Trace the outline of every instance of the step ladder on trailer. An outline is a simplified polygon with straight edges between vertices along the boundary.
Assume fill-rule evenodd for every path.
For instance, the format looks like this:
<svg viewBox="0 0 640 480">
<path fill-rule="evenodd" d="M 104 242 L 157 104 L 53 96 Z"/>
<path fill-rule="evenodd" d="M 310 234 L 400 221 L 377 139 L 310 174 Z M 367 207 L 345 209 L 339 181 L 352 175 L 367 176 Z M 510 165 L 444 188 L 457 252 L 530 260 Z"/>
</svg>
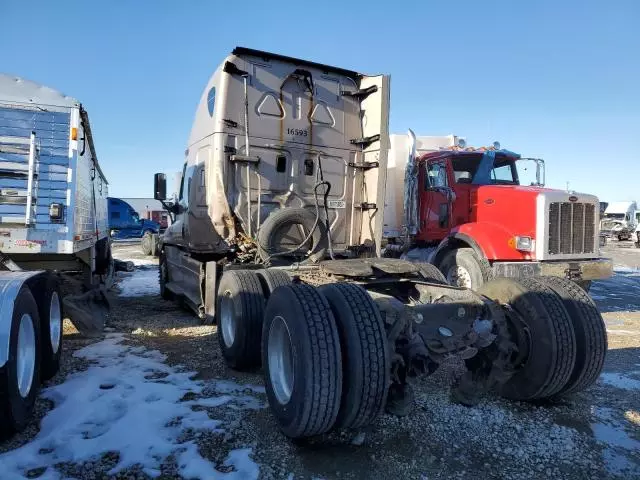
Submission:
<svg viewBox="0 0 640 480">
<path fill-rule="evenodd" d="M 29 227 L 35 226 L 39 170 L 40 162 L 40 145 L 36 138 L 35 132 L 31 132 L 31 137 L 0 136 L 0 180 L 4 184 L 0 190 L 0 225 L 17 225 Z M 8 215 L 1 211 L 4 205 L 9 206 L 24 205 L 24 215 L 21 213 Z M 14 180 L 16 188 L 6 187 Z"/>
</svg>

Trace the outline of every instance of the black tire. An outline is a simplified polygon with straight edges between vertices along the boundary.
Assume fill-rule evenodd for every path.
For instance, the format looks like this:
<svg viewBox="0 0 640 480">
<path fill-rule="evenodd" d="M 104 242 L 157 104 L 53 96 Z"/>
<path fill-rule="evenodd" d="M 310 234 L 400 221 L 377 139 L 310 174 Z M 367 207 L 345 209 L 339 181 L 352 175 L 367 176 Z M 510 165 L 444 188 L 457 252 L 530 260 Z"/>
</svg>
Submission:
<svg viewBox="0 0 640 480">
<path fill-rule="evenodd" d="M 169 301 L 174 300 L 175 296 L 174 296 L 173 292 L 166 288 L 166 283 L 170 282 L 169 270 L 166 257 L 166 254 L 164 250 L 162 250 L 159 255 L 159 280 L 160 294 L 163 299 Z"/>
<path fill-rule="evenodd" d="M 151 233 L 147 231 L 143 235 L 141 241 L 141 249 L 143 254 L 146 255 L 151 255 Z"/>
<path fill-rule="evenodd" d="M 257 272 L 246 270 L 232 270 L 224 272 L 219 282 L 216 313 L 218 328 L 218 337 L 221 350 L 227 365 L 234 369 L 239 370 L 251 369 L 260 366 L 261 354 L 261 338 L 265 297 Z"/>
<path fill-rule="evenodd" d="M 564 306 L 562 299 L 548 286 L 533 278 L 513 279 L 499 278 L 480 287 L 479 293 L 502 304 L 509 304 L 521 317 L 528 327 L 530 342 L 530 351 L 523 365 L 517 367 L 516 373 L 500 389 L 500 395 L 515 400 L 538 400 L 552 397 L 562 390 L 569 380 L 576 361 L 576 341 L 571 318 Z"/>
<path fill-rule="evenodd" d="M 320 286 L 318 290 L 328 301 L 334 316 L 340 337 L 343 370 L 342 375 L 343 379 L 341 405 L 335 425 L 336 428 L 358 428 L 372 423 L 382 411 L 385 406 L 390 379 L 390 365 L 388 353 L 385 328 L 377 306 L 363 288 L 355 284 L 338 283 Z"/>
<path fill-rule="evenodd" d="M 588 293 L 590 290 L 592 283 L 592 281 L 590 280 L 582 280 L 580 281 L 576 281 L 575 284 L 577 285 L 581 288 L 586 292 Z"/>
<path fill-rule="evenodd" d="M 272 292 L 278 287 L 292 284 L 292 278 L 285 271 L 274 269 L 266 269 L 262 270 L 257 270 L 256 272 L 260 278 L 265 296 L 268 299 Z"/>
<path fill-rule="evenodd" d="M 96 242 L 95 250 L 96 252 L 96 274 L 101 275 L 107 275 L 111 266 L 113 261 L 112 256 L 111 247 L 111 243 L 110 238 L 105 238 Z"/>
<path fill-rule="evenodd" d="M 41 379 L 44 381 L 51 379 L 59 370 L 62 350 L 63 324 L 63 299 L 59 281 L 54 277 L 50 275 L 38 286 L 39 290 L 34 292 L 37 300 L 40 322 L 42 351 L 41 360 Z"/>
<path fill-rule="evenodd" d="M 300 242 L 308 235 L 316 220 L 316 214 L 309 209 L 301 208 L 278 209 L 270 214 L 262 225 L 258 234 L 259 253 L 263 260 L 276 259 L 280 260 L 286 256 L 272 256 L 275 254 L 293 249 L 298 245 L 282 246 L 283 230 L 299 225 L 303 227 L 304 235 L 300 235 Z M 308 252 L 304 251 L 305 247 L 300 248 L 295 254 L 288 255 L 289 257 L 302 256 L 307 256 L 310 261 L 317 262 L 324 258 L 328 247 L 327 235 L 323 220 L 321 218 L 309 241 L 310 245 Z"/>
<path fill-rule="evenodd" d="M 29 287 L 23 286 L 17 296 L 14 303 L 9 343 L 9 354 L 7 363 L 0 370 L 0 435 L 5 436 L 24 429 L 28 423 L 32 415 L 36 398 L 40 387 L 41 339 L 41 332 L 37 305 Z M 17 354 L 20 323 L 24 314 L 29 314 L 32 320 L 35 347 L 34 371 L 30 387 L 24 396 L 20 393 L 17 377 Z"/>
<path fill-rule="evenodd" d="M 427 263 L 418 263 L 419 272 L 420 276 L 426 281 L 432 283 L 439 284 L 448 285 L 447 280 L 439 269 L 435 265 Z"/>
<path fill-rule="evenodd" d="M 282 432 L 290 438 L 299 438 L 317 435 L 327 432 L 334 426 L 340 407 L 342 387 L 342 362 L 338 329 L 332 312 L 327 300 L 315 288 L 308 285 L 299 284 L 280 287 L 274 291 L 267 303 L 262 340 L 262 350 L 266 391 L 270 407 Z M 273 343 L 279 334 L 288 334 L 291 348 L 286 350 L 287 354 L 279 356 L 276 349 L 270 347 L 270 336 Z M 288 397 L 278 386 L 286 371 L 293 372 Z"/>
<path fill-rule="evenodd" d="M 563 395 L 581 391 L 593 384 L 601 373 L 605 360 L 608 345 L 606 327 L 601 315 L 595 303 L 585 291 L 573 282 L 559 277 L 541 277 L 540 280 L 553 289 L 562 301 L 571 318 L 576 340 L 576 361 L 569 380 L 558 395 Z"/>
<path fill-rule="evenodd" d="M 466 247 L 452 250 L 445 254 L 438 266 L 448 284 L 455 286 L 462 286 L 476 290 L 493 278 L 491 267 L 485 258 L 480 258 L 472 248 Z M 458 266 L 464 268 L 469 274 L 471 285 L 466 285 L 460 280 L 456 280 L 453 270 Z"/>
</svg>

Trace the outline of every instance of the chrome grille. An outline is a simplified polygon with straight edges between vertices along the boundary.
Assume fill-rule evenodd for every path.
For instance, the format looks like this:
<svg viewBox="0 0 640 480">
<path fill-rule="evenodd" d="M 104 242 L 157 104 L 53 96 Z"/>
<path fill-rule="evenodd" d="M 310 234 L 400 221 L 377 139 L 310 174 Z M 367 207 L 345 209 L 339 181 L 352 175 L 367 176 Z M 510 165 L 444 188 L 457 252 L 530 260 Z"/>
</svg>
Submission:
<svg viewBox="0 0 640 480">
<path fill-rule="evenodd" d="M 586 203 L 562 202 L 554 202 L 549 204 L 549 232 L 548 253 L 553 255 L 564 254 L 583 254 L 594 253 L 595 235 L 595 205 Z"/>
</svg>

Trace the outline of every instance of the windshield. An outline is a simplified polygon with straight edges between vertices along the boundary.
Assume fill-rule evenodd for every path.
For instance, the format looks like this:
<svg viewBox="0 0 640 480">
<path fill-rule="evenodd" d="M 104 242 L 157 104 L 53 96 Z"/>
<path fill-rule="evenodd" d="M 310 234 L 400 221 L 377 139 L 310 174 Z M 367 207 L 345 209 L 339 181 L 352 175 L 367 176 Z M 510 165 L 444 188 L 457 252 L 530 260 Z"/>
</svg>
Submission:
<svg viewBox="0 0 640 480">
<path fill-rule="evenodd" d="M 484 155 L 475 153 L 467 155 L 457 155 L 452 158 L 452 162 L 456 183 L 465 183 L 477 185 L 520 185 L 518 174 L 516 169 L 514 159 L 503 155 L 487 154 Z"/>
<path fill-rule="evenodd" d="M 605 213 L 604 216 L 604 218 L 610 219 L 621 220 L 625 220 L 625 214 L 623 213 Z"/>
<path fill-rule="evenodd" d="M 134 211 L 131 211 L 131 216 L 133 219 L 135 223 L 140 223 L 140 219 L 138 213 Z"/>
</svg>

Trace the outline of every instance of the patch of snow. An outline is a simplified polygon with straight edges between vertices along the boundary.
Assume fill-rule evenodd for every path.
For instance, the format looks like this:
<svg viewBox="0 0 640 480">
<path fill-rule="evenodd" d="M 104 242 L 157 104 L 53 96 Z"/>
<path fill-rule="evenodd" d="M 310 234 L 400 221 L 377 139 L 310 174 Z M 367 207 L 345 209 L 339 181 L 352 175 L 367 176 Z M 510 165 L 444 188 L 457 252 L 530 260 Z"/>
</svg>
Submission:
<svg viewBox="0 0 640 480">
<path fill-rule="evenodd" d="M 159 295 L 159 291 L 158 268 L 137 268 L 134 272 L 124 275 L 119 284 L 121 290 L 120 297 L 133 297 Z"/>
<path fill-rule="evenodd" d="M 592 430 L 597 441 L 605 445 L 603 453 L 606 467 L 609 472 L 618 475 L 633 473 L 640 473 L 640 469 L 637 464 L 633 462 L 628 458 L 628 454 L 640 451 L 640 442 L 632 438 L 625 432 L 623 423 L 614 419 L 613 410 L 603 407 L 594 407 L 594 413 L 598 421 L 591 425 Z"/>
<path fill-rule="evenodd" d="M 229 402 L 231 396 L 190 401 L 179 401 L 188 393 L 202 395 L 205 386 L 204 382 L 191 380 L 193 373 L 182 371 L 164 364 L 165 356 L 159 352 L 123 344 L 125 337 L 121 334 L 109 334 L 105 340 L 77 351 L 74 355 L 93 362 L 87 370 L 70 375 L 63 384 L 46 389 L 43 395 L 52 400 L 56 406 L 42 419 L 40 431 L 35 439 L 21 448 L 0 455 L 1 478 L 21 478 L 25 471 L 41 467 L 48 468 L 42 478 L 62 478 L 54 469 L 55 464 L 63 462 L 81 463 L 92 460 L 107 452 L 119 451 L 119 463 L 107 474 L 112 475 L 139 463 L 147 474 L 154 477 L 159 475 L 162 461 L 170 455 L 175 457 L 180 475 L 186 478 L 237 480 L 259 477 L 259 467 L 251 458 L 251 449 L 232 450 L 223 464 L 235 470 L 226 474 L 216 470 L 215 465 L 201 456 L 194 441 L 180 439 L 188 429 L 224 432 L 219 421 L 210 418 L 206 411 L 193 411 L 192 406 L 196 404 Z"/>
<path fill-rule="evenodd" d="M 149 259 L 144 259 L 132 258 L 130 259 L 124 259 L 124 261 L 130 261 L 136 266 L 146 266 L 157 265 L 158 261 L 157 260 Z"/>
<path fill-rule="evenodd" d="M 606 384 L 618 388 L 628 390 L 640 390 L 640 380 L 634 379 L 622 374 L 616 373 L 602 373 L 600 377 L 601 381 Z"/>
<path fill-rule="evenodd" d="M 640 335 L 640 331 L 619 330 L 608 329 L 607 328 L 607 333 L 612 334 L 632 335 Z"/>
</svg>

